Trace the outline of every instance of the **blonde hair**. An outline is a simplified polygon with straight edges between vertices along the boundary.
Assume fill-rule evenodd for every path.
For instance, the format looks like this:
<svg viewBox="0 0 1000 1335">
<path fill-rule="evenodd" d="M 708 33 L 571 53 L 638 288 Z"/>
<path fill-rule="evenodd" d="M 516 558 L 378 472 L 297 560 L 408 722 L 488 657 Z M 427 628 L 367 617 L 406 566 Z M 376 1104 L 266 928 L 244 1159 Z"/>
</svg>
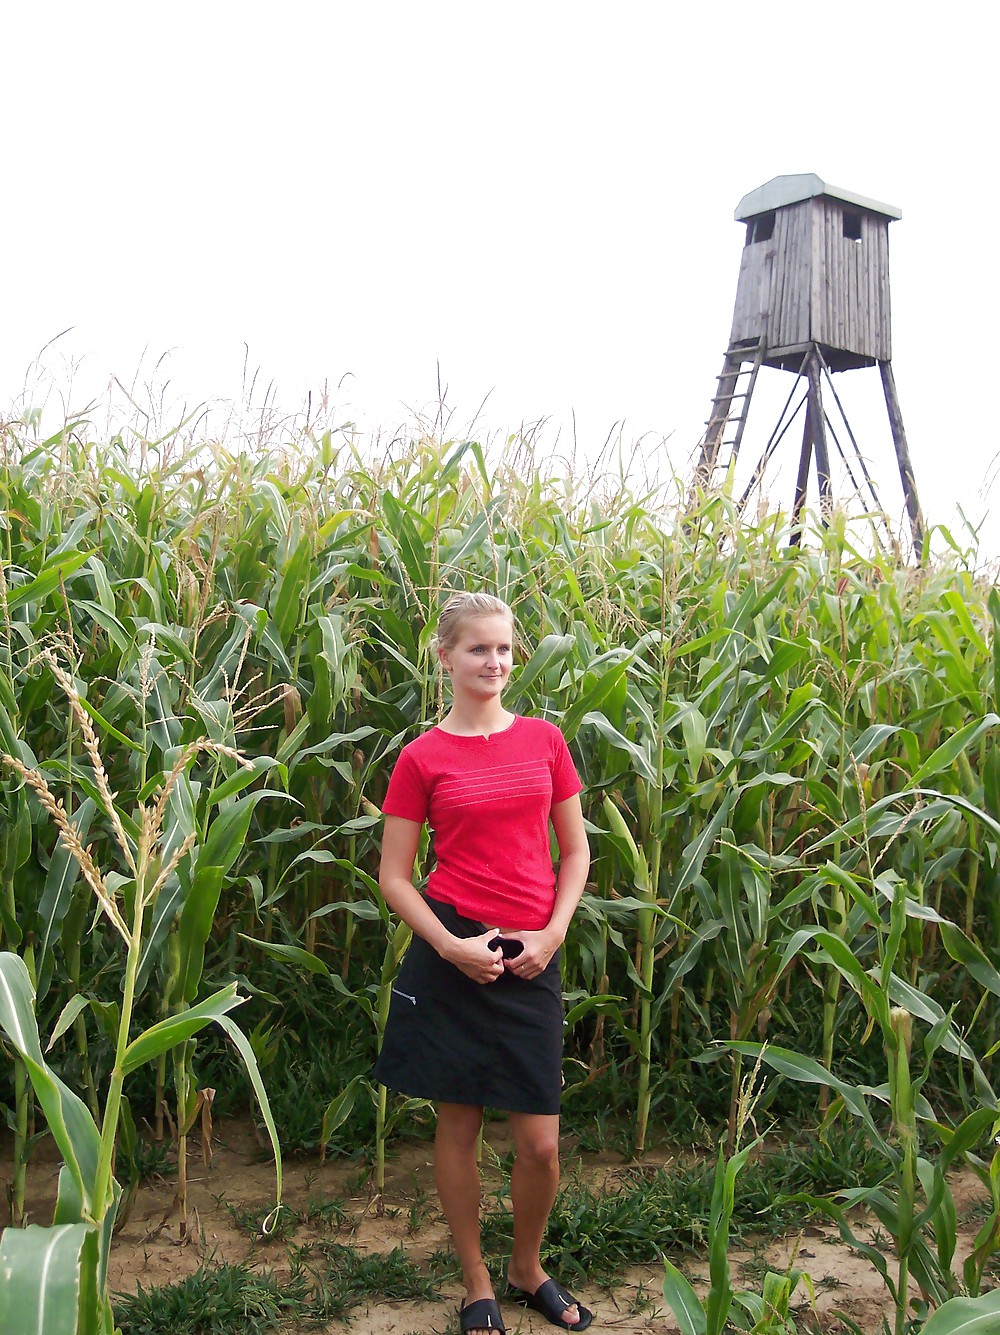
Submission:
<svg viewBox="0 0 1000 1335">
<path fill-rule="evenodd" d="M 477 617 L 499 615 L 509 618 L 513 628 L 514 618 L 511 608 L 501 599 L 493 595 L 477 592 L 459 592 L 451 595 L 440 610 L 437 631 L 432 642 L 432 649 L 450 650 L 456 644 L 464 622 Z"/>
</svg>

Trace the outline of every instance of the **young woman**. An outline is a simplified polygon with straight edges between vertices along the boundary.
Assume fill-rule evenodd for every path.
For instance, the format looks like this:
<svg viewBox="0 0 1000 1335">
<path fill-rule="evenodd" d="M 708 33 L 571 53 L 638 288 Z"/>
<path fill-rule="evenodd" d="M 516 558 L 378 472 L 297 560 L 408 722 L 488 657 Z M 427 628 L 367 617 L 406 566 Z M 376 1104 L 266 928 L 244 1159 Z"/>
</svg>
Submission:
<svg viewBox="0 0 1000 1335">
<path fill-rule="evenodd" d="M 480 1245 L 477 1143 L 485 1105 L 508 1112 L 516 1149 L 510 1184 L 515 1237 L 507 1274 L 510 1295 L 565 1329 L 579 1331 L 590 1326 L 592 1315 L 541 1267 L 540 1248 L 559 1178 L 558 1148 L 562 1037 L 560 947 L 585 885 L 590 860 L 575 768 L 560 730 L 546 721 L 513 715 L 500 702 L 512 667 L 513 617 L 509 606 L 488 594 L 462 593 L 451 596 L 440 613 L 436 652 L 452 686 L 452 706 L 442 722 L 404 747 L 391 777 L 386 798 L 380 884 L 386 903 L 413 928 L 414 936 L 394 986 L 377 1076 L 391 1088 L 436 1102 L 435 1180 L 463 1273 L 466 1294 L 460 1309 L 461 1330 L 473 1335 L 505 1330 Z M 411 883 L 422 823 L 433 830 L 435 859 L 425 898 Z M 558 875 L 552 865 L 549 837 L 550 822 L 560 850 Z"/>
</svg>

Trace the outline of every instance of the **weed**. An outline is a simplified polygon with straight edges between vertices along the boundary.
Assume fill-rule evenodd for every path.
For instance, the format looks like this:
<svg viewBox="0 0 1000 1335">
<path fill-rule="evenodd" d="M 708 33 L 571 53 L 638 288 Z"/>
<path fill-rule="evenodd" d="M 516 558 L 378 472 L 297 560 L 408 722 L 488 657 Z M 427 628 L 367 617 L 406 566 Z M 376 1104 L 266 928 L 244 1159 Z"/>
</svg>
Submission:
<svg viewBox="0 0 1000 1335">
<path fill-rule="evenodd" d="M 270 1242 L 286 1240 L 302 1226 L 323 1224 L 337 1228 L 343 1227 L 346 1216 L 345 1206 L 339 1200 L 322 1200 L 311 1198 L 304 1208 L 297 1210 L 283 1203 L 276 1213 L 273 1204 L 260 1205 L 234 1204 L 220 1196 L 215 1198 L 218 1204 L 222 1205 L 239 1231 L 253 1238 Z"/>
<path fill-rule="evenodd" d="M 792 1145 L 783 1157 L 782 1173 L 786 1180 L 785 1191 L 806 1191 L 813 1195 L 830 1194 L 847 1188 L 879 1182 L 891 1172 L 891 1163 L 871 1142 L 863 1126 L 852 1123 L 834 1127 L 825 1135 L 810 1133 L 801 1141 Z"/>
<path fill-rule="evenodd" d="M 273 1242 L 285 1240 L 295 1232 L 303 1221 L 300 1213 L 283 1204 L 276 1209 L 272 1203 L 256 1206 L 232 1203 L 223 1199 L 221 1203 L 235 1226 L 239 1231 L 259 1240 Z"/>
<path fill-rule="evenodd" d="M 739 1262 L 738 1267 L 741 1279 L 753 1282 L 758 1287 L 762 1284 L 765 1276 L 773 1268 L 769 1262 L 762 1248 L 756 1247 L 751 1256 Z"/>
<path fill-rule="evenodd" d="M 606 1110 L 598 1110 L 589 1119 L 576 1122 L 574 1129 L 578 1151 L 597 1154 L 612 1152 L 621 1154 L 623 1158 L 629 1158 L 633 1151 L 633 1142 L 628 1123 Z"/>
<path fill-rule="evenodd" d="M 660 1316 L 662 1309 L 659 1304 L 659 1294 L 655 1298 L 646 1291 L 644 1284 L 640 1281 L 633 1296 L 631 1297 L 628 1308 L 630 1315 L 642 1315 L 652 1319 Z"/>
<path fill-rule="evenodd" d="M 301 1223 L 315 1225 L 324 1224 L 338 1229 L 344 1226 L 346 1219 L 346 1208 L 341 1200 L 323 1200 L 311 1197 L 300 1214 Z"/>
<path fill-rule="evenodd" d="M 427 1263 L 429 1268 L 439 1283 L 458 1278 L 461 1274 L 461 1269 L 453 1252 L 449 1246 L 436 1249 L 429 1255 Z"/>
<path fill-rule="evenodd" d="M 287 1320 L 297 1315 L 305 1294 L 300 1283 L 283 1281 L 279 1284 L 269 1272 L 258 1273 L 240 1265 L 205 1265 L 181 1283 L 145 1289 L 140 1285 L 135 1295 L 117 1295 L 114 1301 L 115 1318 L 122 1335 L 252 1335 L 277 1329 Z"/>
<path fill-rule="evenodd" d="M 425 1274 L 398 1247 L 387 1253 L 365 1253 L 340 1243 L 325 1241 L 292 1248 L 290 1252 L 291 1273 L 294 1284 L 305 1286 L 310 1295 L 303 1312 L 310 1320 L 327 1321 L 341 1317 L 352 1308 L 373 1297 L 380 1300 L 435 1299 L 437 1294 L 435 1279 Z"/>
<path fill-rule="evenodd" d="M 165 1141 L 160 1142 L 139 1137 L 131 1148 L 129 1156 L 129 1177 L 143 1184 L 161 1182 L 168 1177 L 176 1176 L 176 1163 L 172 1156 L 172 1146 Z"/>
<path fill-rule="evenodd" d="M 972 1202 L 963 1210 L 958 1215 L 959 1222 L 966 1225 L 974 1225 L 978 1228 L 992 1213 L 992 1203 L 988 1197 L 982 1197 Z"/>
<path fill-rule="evenodd" d="M 412 1237 L 434 1211 L 434 1207 L 427 1190 L 418 1183 L 414 1182 L 414 1193 L 409 1206 L 408 1215 L 408 1232 Z"/>
<path fill-rule="evenodd" d="M 323 1323 L 344 1317 L 355 1307 L 368 1300 L 437 1299 L 435 1279 L 422 1273 L 399 1247 L 388 1253 L 365 1253 L 332 1241 L 290 1248 L 289 1275 L 277 1283 L 271 1271 L 257 1272 L 240 1265 L 206 1265 L 180 1284 L 138 1290 L 136 1295 L 118 1295 L 114 1311 L 122 1335 L 254 1335 L 288 1326 Z"/>
<path fill-rule="evenodd" d="M 837 1275 L 826 1273 L 822 1277 L 815 1281 L 817 1287 L 826 1290 L 835 1290 L 843 1287 L 847 1287 L 846 1282 Z"/>
</svg>

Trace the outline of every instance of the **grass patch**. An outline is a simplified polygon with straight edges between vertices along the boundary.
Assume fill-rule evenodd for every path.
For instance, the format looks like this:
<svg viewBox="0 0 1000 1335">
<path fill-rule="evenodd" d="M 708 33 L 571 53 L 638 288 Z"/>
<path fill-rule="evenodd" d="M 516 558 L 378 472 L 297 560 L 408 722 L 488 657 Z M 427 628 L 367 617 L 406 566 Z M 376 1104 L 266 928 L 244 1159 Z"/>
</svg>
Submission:
<svg viewBox="0 0 1000 1335">
<path fill-rule="evenodd" d="M 282 1203 L 274 1219 L 275 1208 L 273 1202 L 261 1205 L 235 1204 L 217 1197 L 224 1207 L 235 1227 L 249 1237 L 270 1242 L 286 1240 L 295 1234 L 301 1226 L 322 1224 L 335 1229 L 343 1226 L 346 1218 L 346 1209 L 339 1200 L 311 1200 L 302 1208 L 297 1210 Z M 266 1222 L 269 1226 L 265 1235 L 264 1228 Z"/>
<path fill-rule="evenodd" d="M 347 1316 L 352 1309 L 375 1297 L 379 1301 L 437 1298 L 435 1278 L 426 1274 L 398 1247 L 387 1253 L 365 1253 L 333 1241 L 291 1248 L 289 1274 L 276 1278 L 273 1270 L 256 1271 L 242 1265 L 208 1264 L 180 1283 L 145 1289 L 140 1286 L 136 1295 L 118 1295 L 115 1300 L 115 1317 L 122 1335 L 258 1335 L 263 1332 L 321 1325 Z"/>
<path fill-rule="evenodd" d="M 287 1321 L 297 1318 L 302 1296 L 290 1284 L 278 1283 L 271 1272 L 257 1272 L 240 1265 L 204 1265 L 180 1283 L 144 1289 L 140 1284 L 136 1295 L 117 1295 L 114 1304 L 116 1322 L 123 1335 L 250 1335 L 279 1329 Z"/>
<path fill-rule="evenodd" d="M 426 1274 L 398 1247 L 389 1252 L 366 1253 L 337 1242 L 323 1241 L 291 1249 L 291 1272 L 293 1282 L 309 1289 L 306 1319 L 322 1322 L 342 1317 L 352 1308 L 372 1298 L 382 1301 L 413 1299 L 436 1300 L 438 1296 L 435 1277 Z"/>
</svg>

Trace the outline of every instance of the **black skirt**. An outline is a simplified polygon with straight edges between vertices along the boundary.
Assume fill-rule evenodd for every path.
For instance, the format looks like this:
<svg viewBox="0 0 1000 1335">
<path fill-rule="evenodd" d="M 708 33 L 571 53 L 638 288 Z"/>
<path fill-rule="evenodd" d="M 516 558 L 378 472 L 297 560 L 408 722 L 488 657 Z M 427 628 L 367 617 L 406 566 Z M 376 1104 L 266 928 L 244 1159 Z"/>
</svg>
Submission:
<svg viewBox="0 0 1000 1335">
<path fill-rule="evenodd" d="M 559 950 L 542 973 L 531 980 L 519 979 L 508 971 L 490 984 L 477 984 L 437 954 L 423 939 L 414 935 L 392 987 L 389 1016 L 374 1074 L 380 1082 L 402 1093 L 434 1101 L 484 1106 L 499 1110 L 551 1115 L 558 1113 L 560 1104 L 563 1019 Z M 462 938 L 482 934 L 487 926 L 461 916 L 451 905 L 426 897 L 427 904 L 451 933 Z"/>
</svg>

